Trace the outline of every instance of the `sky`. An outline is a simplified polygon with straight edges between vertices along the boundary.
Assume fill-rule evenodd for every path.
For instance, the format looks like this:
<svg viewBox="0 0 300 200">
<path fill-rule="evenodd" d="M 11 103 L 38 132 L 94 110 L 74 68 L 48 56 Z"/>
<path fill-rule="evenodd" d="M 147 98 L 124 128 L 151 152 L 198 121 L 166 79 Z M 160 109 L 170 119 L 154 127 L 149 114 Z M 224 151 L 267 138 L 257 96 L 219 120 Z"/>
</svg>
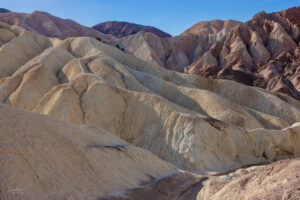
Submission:
<svg viewBox="0 0 300 200">
<path fill-rule="evenodd" d="M 216 19 L 220 19 L 224 20 L 231 19 L 242 21 L 250 20 L 255 14 L 261 11 L 272 12 L 280 11 L 295 6 L 300 6 L 300 0 L 179 0 L 92 0 L 0 0 L 0 7 L 8 9 L 15 12 L 21 12 L 30 13 L 36 10 L 47 12 L 58 17 L 72 19 L 85 26 L 92 26 L 99 23 L 107 21 L 126 21 L 145 25 L 154 26 L 173 35 L 178 35 L 199 21 L 204 21 Z"/>
</svg>

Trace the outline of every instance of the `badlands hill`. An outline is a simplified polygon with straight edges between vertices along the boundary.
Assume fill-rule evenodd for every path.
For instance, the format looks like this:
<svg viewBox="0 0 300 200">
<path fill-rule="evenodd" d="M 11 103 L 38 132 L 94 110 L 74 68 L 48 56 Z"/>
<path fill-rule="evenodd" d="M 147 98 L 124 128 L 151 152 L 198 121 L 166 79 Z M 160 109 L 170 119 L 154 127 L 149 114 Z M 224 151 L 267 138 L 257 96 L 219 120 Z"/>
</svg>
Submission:
<svg viewBox="0 0 300 200">
<path fill-rule="evenodd" d="M 161 160 L 148 151 L 132 146 L 111 133 L 97 128 L 86 126 L 79 127 L 60 121 L 0 104 L 0 122 L 1 128 L 0 133 L 1 145 L 0 150 L 1 162 L 0 176 L 1 180 L 0 187 L 1 191 L 0 198 L 4 200 L 10 199 L 14 200 L 51 199 L 55 200 L 60 199 L 100 199 L 119 194 L 139 188 L 141 190 L 149 190 L 149 183 L 154 189 L 159 184 L 165 186 L 160 188 L 164 194 L 152 192 L 152 199 L 164 199 L 165 195 L 178 199 L 181 193 L 185 192 L 189 193 L 190 185 L 198 183 L 201 177 L 194 174 L 178 170 L 175 166 Z"/>
<path fill-rule="evenodd" d="M 87 199 L 207 199 L 231 194 L 230 188 L 236 188 L 235 199 L 241 198 L 240 180 L 254 173 L 263 178 L 268 171 L 268 165 L 261 171 L 245 169 L 249 174 L 243 175 L 236 169 L 259 164 L 267 164 L 276 160 L 299 157 L 300 151 L 300 102 L 284 94 L 275 93 L 256 87 L 251 87 L 228 80 L 213 79 L 170 71 L 142 60 L 111 46 L 89 37 L 68 38 L 64 40 L 42 36 L 19 27 L 0 23 L 0 134 L 1 140 L 0 151 L 1 163 L 0 176 L 3 181 L 0 185 L 1 199 L 24 199 L 43 198 L 56 199 L 60 198 Z M 235 172 L 241 178 L 232 178 L 220 193 L 215 193 L 214 177 L 231 172 Z M 277 184 L 286 183 L 281 178 L 291 170 L 296 170 L 300 161 L 293 159 L 290 164 L 278 164 L 283 176 L 272 175 Z M 251 190 L 264 186 L 271 196 L 274 189 L 267 180 L 254 186 L 255 178 L 245 184 L 249 190 L 247 194 L 252 195 Z M 283 192 L 298 194 L 297 177 L 293 177 L 289 188 L 281 188 Z"/>
<path fill-rule="evenodd" d="M 298 155 L 300 150 L 297 145 L 300 116 L 300 103 L 292 98 L 279 94 L 225 80 L 215 80 L 169 71 L 154 65 L 149 64 L 137 58 L 127 54 L 114 47 L 102 43 L 92 38 L 69 38 L 65 40 L 50 39 L 40 35 L 34 34 L 17 27 L 1 24 L 1 29 L 0 70 L 0 101 L 7 104 L 38 113 L 48 115 L 79 125 L 91 125 L 102 128 L 116 134 L 126 141 L 149 150 L 163 159 L 173 163 L 180 168 L 199 173 L 203 173 L 223 171 L 235 167 Z"/>
<path fill-rule="evenodd" d="M 38 33 L 50 37 L 55 37 L 63 39 L 70 37 L 86 36 L 100 39 L 102 41 L 108 43 L 112 43 L 114 40 L 114 38 L 106 35 L 92 28 L 87 27 L 79 24 L 72 20 L 68 19 L 62 19 L 58 17 L 53 16 L 45 12 L 36 11 L 30 14 L 24 13 L 18 13 L 14 12 L 0 13 L 0 21 L 7 23 L 7 24 L 20 26 L 32 32 Z"/>
<path fill-rule="evenodd" d="M 245 23 L 236 22 L 231 20 L 225 21 L 216 20 L 207 22 L 200 22 L 180 35 L 175 37 L 164 39 L 150 33 L 140 33 L 130 36 L 122 38 L 120 43 L 122 48 L 136 56 L 142 59 L 172 70 L 189 73 L 196 74 L 207 77 L 228 79 L 243 83 L 247 85 L 261 87 L 273 91 L 284 93 L 294 97 L 300 99 L 299 65 L 300 63 L 299 35 L 300 21 L 300 7 L 296 7 L 281 12 L 269 14 L 262 12 L 254 16 L 253 19 Z"/>
<path fill-rule="evenodd" d="M 211 177 L 203 182 L 204 187 L 202 187 L 197 200 L 221 200 L 225 199 L 232 200 L 253 200 L 251 199 L 263 200 L 267 199 L 278 200 L 286 199 L 291 200 L 298 200 L 300 197 L 300 169 L 299 171 L 300 163 L 300 159 L 296 159 L 292 160 L 284 160 L 276 162 L 266 166 L 261 166 L 251 167 L 244 169 L 240 169 L 227 175 Z"/>
<path fill-rule="evenodd" d="M 119 38 L 126 36 L 132 35 L 137 33 L 141 31 L 146 32 L 150 32 L 162 38 L 166 38 L 171 37 L 171 35 L 156 28 L 151 26 L 146 26 L 132 23 L 126 22 L 112 21 L 108 21 L 110 22 L 104 22 L 93 26 L 93 28 L 103 33 L 107 34 L 111 34 Z"/>
</svg>

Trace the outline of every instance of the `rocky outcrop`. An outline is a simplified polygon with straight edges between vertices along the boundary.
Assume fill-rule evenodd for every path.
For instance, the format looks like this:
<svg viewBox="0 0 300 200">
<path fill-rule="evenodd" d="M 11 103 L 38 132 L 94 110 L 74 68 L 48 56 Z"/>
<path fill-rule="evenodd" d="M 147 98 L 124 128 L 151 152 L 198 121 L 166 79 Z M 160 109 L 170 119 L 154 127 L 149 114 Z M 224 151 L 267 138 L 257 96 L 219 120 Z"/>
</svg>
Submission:
<svg viewBox="0 0 300 200">
<path fill-rule="evenodd" d="M 150 32 L 158 36 L 158 37 L 165 38 L 172 37 L 171 35 L 158 29 L 154 27 L 141 25 L 127 22 L 111 21 L 107 22 L 104 22 L 93 26 L 93 28 L 101 32 L 106 34 L 110 34 L 115 36 L 119 38 L 126 36 L 132 35 L 137 33 L 141 31 L 146 32 Z"/>
<path fill-rule="evenodd" d="M 227 175 L 211 177 L 203 183 L 204 186 L 198 195 L 197 200 L 204 200 L 208 199 L 213 200 L 225 199 L 236 200 L 245 199 L 243 200 L 262 199 L 299 199 L 300 195 L 300 170 L 299 172 L 300 163 L 300 159 L 295 159 L 291 160 L 282 160 L 266 166 L 256 166 L 244 169 L 240 169 Z"/>
<path fill-rule="evenodd" d="M 259 88 L 250 87 L 227 80 L 216 80 L 204 78 L 196 75 L 189 75 L 166 70 L 158 66 L 147 63 L 116 48 L 100 42 L 92 38 L 69 38 L 65 40 L 51 39 L 29 32 L 17 27 L 1 24 L 1 35 L 8 35 L 12 37 L 4 37 L 3 43 L 0 49 L 0 84 L 0 101 L 4 103 L 34 112 L 50 116 L 79 125 L 90 125 L 104 129 L 115 134 L 124 140 L 139 147 L 149 150 L 160 158 L 173 164 L 179 168 L 201 174 L 207 174 L 278 159 L 294 157 L 300 155 L 299 140 L 300 103 L 292 98 L 282 94 L 272 93 Z"/>
<path fill-rule="evenodd" d="M 200 22 L 180 35 L 175 37 L 165 39 L 154 36 L 150 33 L 142 33 L 127 37 L 121 39 L 120 46 L 130 53 L 142 59 L 172 70 L 200 75 L 206 77 L 228 79 L 252 86 L 256 86 L 273 91 L 288 94 L 299 100 L 300 94 L 297 68 L 299 61 L 299 31 L 300 7 L 288 9 L 282 12 L 266 14 L 262 12 L 253 17 L 253 19 L 245 23 L 230 20 L 226 21 L 216 20 L 205 22 Z"/>
<path fill-rule="evenodd" d="M 128 23 L 112 22 L 101 24 L 99 26 L 103 32 L 111 34 L 106 35 L 94 29 L 82 26 L 70 20 L 63 20 L 42 12 L 36 12 L 32 14 L 8 13 L 0 14 L 0 20 L 10 24 L 16 24 L 24 27 L 30 30 L 47 36 L 64 38 L 72 36 L 88 36 L 96 38 L 101 41 L 115 46 L 124 51 L 146 61 L 174 71 L 189 73 L 212 78 L 229 79 L 251 86 L 260 87 L 275 92 L 283 93 L 291 96 L 299 100 L 300 98 L 298 64 L 299 66 L 299 54 L 300 50 L 299 45 L 300 34 L 299 23 L 299 7 L 295 7 L 281 12 L 268 14 L 264 12 L 259 13 L 253 17 L 253 19 L 245 23 L 231 20 L 224 21 L 218 20 L 199 22 L 179 36 L 172 37 L 168 37 L 150 28 L 151 31 L 146 31 L 147 27 Z M 122 38 L 113 38 L 113 33 Z M 129 34 L 133 35 L 125 36 Z"/>
<path fill-rule="evenodd" d="M 0 14 L 0 21 L 7 23 L 7 24 L 20 26 L 32 32 L 38 33 L 50 37 L 55 37 L 63 39 L 70 37 L 76 37 L 83 36 L 92 37 L 107 43 L 112 44 L 114 40 L 114 38 L 110 36 L 104 34 L 92 28 L 87 27 L 79 24 L 72 20 L 68 19 L 62 19 L 51 15 L 45 12 L 36 11 L 30 14 L 12 12 L 4 13 Z"/>
<path fill-rule="evenodd" d="M 204 53 L 212 38 L 210 38 L 206 35 L 202 35 L 200 36 L 191 34 L 185 35 L 176 36 L 171 38 L 167 38 L 163 39 L 151 33 L 147 33 L 139 32 L 140 33 L 130 36 L 121 38 L 119 42 L 121 47 L 127 52 L 146 61 L 174 71 L 184 72 L 184 67 L 188 66 L 194 59 L 198 57 Z"/>
</svg>

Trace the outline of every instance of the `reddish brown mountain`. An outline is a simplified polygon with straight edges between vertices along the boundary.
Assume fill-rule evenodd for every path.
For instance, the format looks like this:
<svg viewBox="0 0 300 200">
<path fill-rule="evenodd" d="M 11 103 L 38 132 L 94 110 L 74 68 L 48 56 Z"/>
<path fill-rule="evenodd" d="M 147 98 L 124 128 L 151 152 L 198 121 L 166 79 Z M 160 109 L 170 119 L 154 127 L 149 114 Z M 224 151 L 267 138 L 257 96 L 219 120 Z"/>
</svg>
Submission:
<svg viewBox="0 0 300 200">
<path fill-rule="evenodd" d="M 181 35 L 169 38 L 161 38 L 156 35 L 152 33 L 148 33 L 140 32 L 137 34 L 122 38 L 120 46 L 125 49 L 125 51 L 129 52 L 140 58 L 150 62 L 175 71 L 184 72 L 184 68 L 190 65 L 194 60 L 202 55 L 210 48 L 211 44 L 215 41 L 217 37 L 223 37 L 241 22 L 231 21 L 227 21 L 215 20 L 213 21 L 205 22 L 201 22 L 194 26 L 190 29 L 181 34 Z"/>
<path fill-rule="evenodd" d="M 120 38 L 126 36 L 135 34 L 141 31 L 148 32 L 150 32 L 162 38 L 166 38 L 171 37 L 171 35 L 158 29 L 154 27 L 141 25 L 132 23 L 115 21 L 108 21 L 110 22 L 106 22 L 98 24 L 92 27 L 95 29 L 106 34 L 110 34 Z"/>
<path fill-rule="evenodd" d="M 300 7 L 288 9 L 282 12 L 268 14 L 264 12 L 259 13 L 254 16 L 252 20 L 240 25 L 227 34 L 222 38 L 215 41 L 204 54 L 199 57 L 189 66 L 184 69 L 188 73 L 194 73 L 205 76 L 209 76 L 219 78 L 225 78 L 241 82 L 248 85 L 261 87 L 272 91 L 284 93 L 295 97 L 300 100 L 300 62 L 299 33 Z"/>
<path fill-rule="evenodd" d="M 253 19 L 245 23 L 233 21 L 224 21 L 216 20 L 208 22 L 200 22 L 180 35 L 175 37 L 164 39 L 150 33 L 142 33 L 122 38 L 121 47 L 138 57 L 163 67 L 177 71 L 196 74 L 203 76 L 215 78 L 224 78 L 240 82 L 247 85 L 265 88 L 272 91 L 284 93 L 300 99 L 300 48 L 299 50 L 300 7 L 296 7 L 280 12 L 268 14 L 264 12 L 259 13 L 253 17 Z"/>
</svg>

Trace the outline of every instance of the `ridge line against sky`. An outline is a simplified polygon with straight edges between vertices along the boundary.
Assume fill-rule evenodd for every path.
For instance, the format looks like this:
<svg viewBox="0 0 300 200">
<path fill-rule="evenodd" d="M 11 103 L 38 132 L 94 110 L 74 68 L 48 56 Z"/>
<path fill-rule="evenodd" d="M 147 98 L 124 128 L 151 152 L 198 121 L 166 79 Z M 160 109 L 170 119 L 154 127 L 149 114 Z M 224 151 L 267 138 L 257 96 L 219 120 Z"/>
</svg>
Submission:
<svg viewBox="0 0 300 200">
<path fill-rule="evenodd" d="M 67 19 L 71 19 L 85 26 L 92 26 L 99 23 L 107 21 L 125 21 L 145 25 L 153 26 L 162 30 L 172 35 L 178 35 L 199 21 L 205 21 L 217 19 L 226 20 L 231 19 L 241 21 L 248 21 L 257 13 L 262 11 L 271 12 L 278 12 L 294 6 L 300 6 L 300 0 L 229 0 L 225 1 L 217 0 L 213 1 L 199 0 L 189 0 L 183 1 L 173 0 L 153 0 L 149 1 L 127 0 L 88 0 L 84 1 L 80 0 L 15 0 L 1 0 L 0 7 L 8 9 L 15 12 L 21 12 L 30 13 L 37 10 L 47 12 L 55 16 Z"/>
</svg>

